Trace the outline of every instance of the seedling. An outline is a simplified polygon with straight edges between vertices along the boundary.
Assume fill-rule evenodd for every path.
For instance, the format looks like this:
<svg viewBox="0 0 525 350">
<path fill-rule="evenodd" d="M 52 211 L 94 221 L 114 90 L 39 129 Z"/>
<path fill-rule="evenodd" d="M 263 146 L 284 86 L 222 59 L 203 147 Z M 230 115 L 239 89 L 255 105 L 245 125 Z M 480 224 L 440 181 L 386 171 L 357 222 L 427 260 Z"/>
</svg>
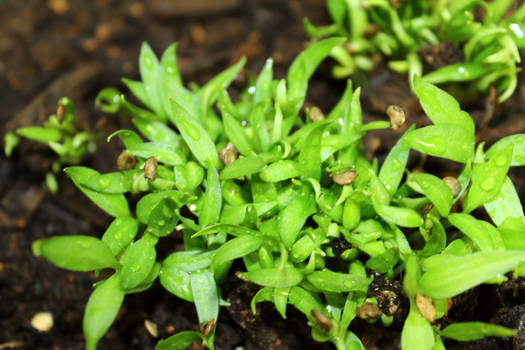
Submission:
<svg viewBox="0 0 525 350">
<path fill-rule="evenodd" d="M 442 48 L 436 51 L 437 55 L 431 55 L 431 60 L 439 60 L 439 50 L 445 50 L 444 56 L 451 55 L 447 51 L 447 45 L 460 55 L 462 49 L 463 57 L 452 57 L 453 63 L 444 62 L 445 66 L 432 70 L 423 76 L 426 81 L 435 84 L 450 82 L 471 82 L 470 88 L 485 92 L 493 84 L 500 93 L 499 101 L 503 101 L 511 96 L 517 85 L 517 74 L 521 60 L 518 50 L 525 48 L 525 4 L 508 14 L 513 2 L 506 0 L 497 0 L 489 2 L 472 0 L 462 1 L 429 1 L 421 0 L 411 1 L 363 0 L 327 0 L 327 7 L 334 24 L 317 28 L 306 19 L 304 23 L 306 31 L 314 41 L 320 38 L 332 36 L 344 36 L 348 39 L 332 51 L 331 55 L 339 64 L 332 70 L 335 77 L 347 77 L 362 71 L 372 71 L 379 56 L 384 56 L 388 61 L 389 68 L 400 73 L 408 73 L 410 85 L 414 77 L 423 75 L 423 60 L 424 52 L 428 47 Z"/>
<path fill-rule="evenodd" d="M 96 137 L 94 133 L 86 130 L 80 130 L 76 128 L 74 124 L 75 117 L 74 104 L 66 97 L 59 99 L 57 112 L 49 116 L 43 127 L 31 126 L 18 128 L 15 132 L 9 132 L 5 134 L 4 139 L 5 154 L 9 157 L 19 143 L 19 137 L 22 137 L 47 144 L 58 156 L 51 166 L 51 171 L 47 172 L 45 179 L 45 184 L 51 193 L 56 193 L 58 190 L 58 183 L 56 179 L 56 174 L 60 172 L 65 165 L 72 165 L 79 164 L 86 152 L 94 153 L 96 149 Z"/>
<path fill-rule="evenodd" d="M 500 283 L 508 278 L 505 274 L 514 270 L 514 276 L 523 275 L 525 222 L 521 204 L 507 172 L 510 166 L 524 166 L 525 135 L 508 136 L 484 151 L 482 142 L 476 148 L 474 122 L 450 95 L 415 75 L 413 82 L 414 90 L 433 125 L 421 128 L 409 127 L 381 165 L 366 158 L 362 139 L 369 130 L 392 127 L 388 120 L 363 124 L 359 94 L 349 81 L 340 101 L 327 113 L 313 109 L 301 111 L 309 80 L 319 63 L 346 39 L 330 38 L 311 45 L 294 60 L 285 79 L 274 80 L 271 58 L 234 103 L 226 89 L 244 65 L 244 58 L 201 87 L 184 88 L 176 64 L 174 43 L 164 53 L 159 61 L 147 43 L 142 45 L 139 62 L 142 81 L 123 80 L 144 107 L 134 106 L 115 88 L 103 89 L 96 101 L 105 112 L 125 112 L 146 140 L 131 130 L 116 131 L 108 140 L 118 135 L 124 144 L 126 157 L 133 157 L 125 170 L 104 174 L 79 166 L 64 169 L 76 186 L 104 211 L 115 218 L 100 239 L 89 236 L 61 236 L 38 240 L 33 245 L 34 253 L 63 268 L 79 271 L 114 270 L 111 276 L 97 283 L 86 307 L 83 323 L 87 350 L 93 350 L 114 321 L 126 295 L 147 290 L 157 279 L 168 292 L 195 305 L 201 332 L 183 331 L 157 343 L 156 350 L 183 349 L 198 339 L 211 350 L 221 307 L 228 305 L 220 290 L 234 260 L 242 259 L 245 271 L 237 274 L 242 280 L 262 286 L 251 302 L 254 313 L 258 302 L 271 302 L 285 319 L 288 304 L 305 314 L 316 342 L 330 341 L 339 349 L 364 349 L 360 340 L 351 330 L 351 321 L 358 315 L 389 325 L 399 310 L 398 298 L 408 298 L 410 307 L 401 336 L 402 349 L 443 349 L 442 337 L 464 341 L 490 336 L 514 336 L 515 330 L 479 322 L 455 323 L 441 330 L 436 325 L 447 311 L 448 299 L 482 283 Z M 454 178 L 442 179 L 433 174 L 412 172 L 406 167 L 411 150 L 461 163 L 464 170 Z M 157 247 L 171 234 L 180 235 L 185 248 L 157 262 Z M 377 279 L 398 283 L 402 279 L 404 292 L 387 289 L 372 293 L 368 286 Z M 483 205 L 493 223 L 475 218 L 470 212 Z M 124 194 L 131 192 L 141 197 L 132 211 Z M 457 238 L 449 242 L 447 233 L 458 232 Z"/>
</svg>

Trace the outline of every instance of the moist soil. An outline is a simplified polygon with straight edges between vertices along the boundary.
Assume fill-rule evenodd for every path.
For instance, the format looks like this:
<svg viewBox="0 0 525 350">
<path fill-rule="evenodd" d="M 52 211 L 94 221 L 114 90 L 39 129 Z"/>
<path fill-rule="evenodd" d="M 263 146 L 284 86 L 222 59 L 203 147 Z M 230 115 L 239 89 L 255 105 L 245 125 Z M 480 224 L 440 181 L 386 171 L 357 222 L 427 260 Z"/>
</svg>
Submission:
<svg viewBox="0 0 525 350">
<path fill-rule="evenodd" d="M 137 59 L 141 42 L 147 40 L 158 54 L 171 43 L 178 41 L 178 61 L 184 80 L 201 84 L 242 56 L 249 58 L 246 70 L 235 82 L 233 90 L 242 88 L 250 72 L 259 72 L 267 57 L 274 57 L 276 77 L 284 77 L 287 67 L 308 41 L 302 27 L 302 18 L 307 17 L 315 24 L 329 24 L 323 0 L 290 1 L 268 0 L 164 0 L 122 1 L 98 0 L 86 2 L 78 0 L 0 0 L 0 102 L 1 134 L 21 126 L 41 124 L 56 108 L 57 99 L 66 94 L 76 104 L 79 124 L 101 133 L 97 154 L 85 156 L 84 164 L 103 172 L 116 171 L 116 159 L 122 146 L 118 141 L 104 142 L 105 136 L 118 129 L 132 127 L 126 116 L 108 116 L 94 107 L 94 97 L 104 86 L 115 86 L 125 92 L 120 79 L 124 76 L 138 80 Z M 93 274 L 64 271 L 31 255 L 31 242 L 37 239 L 66 234 L 101 236 L 111 219 L 91 203 L 64 177 L 60 177 L 60 191 L 55 196 L 43 189 L 42 180 L 55 156 L 45 147 L 29 141 L 23 141 L 10 159 L 0 154 L 0 349 L 83 349 L 82 320 L 83 309 L 97 277 Z M 284 321 L 269 303 L 259 304 L 256 316 L 250 312 L 249 303 L 258 287 L 240 282 L 233 273 L 222 287 L 223 296 L 232 306 L 222 309 L 216 336 L 216 349 L 332 349 L 332 345 L 316 343 L 311 339 L 305 318 L 291 307 Z M 115 323 L 99 345 L 99 349 L 153 349 L 157 341 L 145 328 L 145 320 L 156 323 L 160 339 L 183 330 L 196 329 L 197 318 L 192 305 L 171 295 L 156 284 L 147 292 L 127 296 Z M 512 280 L 500 286 L 481 286 L 457 297 L 441 326 L 453 321 L 490 321 L 520 330 L 515 338 L 485 340 L 467 343 L 447 343 L 448 349 L 525 349 L 525 281 Z M 479 129 L 478 140 L 487 140 L 487 145 L 504 136 L 525 131 L 525 80 L 522 72 L 517 90 L 510 100 L 500 105 L 495 102 L 494 94 L 466 96 L 461 104 L 475 119 Z M 405 76 L 393 75 L 380 61 L 363 88 L 362 102 L 366 121 L 385 119 L 384 111 L 389 104 L 401 105 L 408 113 L 408 123 L 427 124 L 417 101 L 411 94 Z M 313 77 L 306 102 L 328 110 L 339 98 L 346 83 L 329 77 L 333 62 L 327 60 Z M 402 324 L 399 319 L 386 329 L 357 319 L 351 326 L 368 349 L 398 349 Z M 382 160 L 404 130 L 372 132 L 365 140 L 368 156 Z M 422 51 L 428 67 L 450 63 L 461 56 L 447 44 Z M 414 153 L 410 168 L 422 167 L 440 175 L 457 175 L 460 167 L 431 157 L 424 162 Z M 52 313 L 55 326 L 48 332 L 39 332 L 30 326 L 31 317 L 42 310 Z M 511 175 L 521 198 L 525 198 L 525 176 L 519 169 L 511 169 Z M 176 237 L 166 239 L 159 257 L 166 256 L 181 243 Z M 406 301 L 401 298 L 399 315 L 406 313 Z M 462 86 L 454 86 L 456 95 L 462 95 Z M 243 268 L 234 264 L 233 270 Z"/>
</svg>

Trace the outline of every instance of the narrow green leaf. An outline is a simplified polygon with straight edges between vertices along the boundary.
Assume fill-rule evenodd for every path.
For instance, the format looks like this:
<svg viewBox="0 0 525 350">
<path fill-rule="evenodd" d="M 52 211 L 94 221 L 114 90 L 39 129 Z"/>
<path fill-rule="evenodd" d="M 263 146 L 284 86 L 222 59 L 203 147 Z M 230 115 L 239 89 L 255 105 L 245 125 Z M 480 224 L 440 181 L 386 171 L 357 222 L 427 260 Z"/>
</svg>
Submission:
<svg viewBox="0 0 525 350">
<path fill-rule="evenodd" d="M 525 221 L 520 218 L 516 218 L 510 217 L 500 224 L 499 228 L 506 250 L 525 250 Z"/>
<path fill-rule="evenodd" d="M 324 124 L 320 124 L 320 126 L 312 130 L 306 137 L 308 141 L 302 148 L 299 154 L 298 159 L 299 165 L 301 169 L 301 174 L 306 178 L 311 178 L 320 181 L 321 177 L 321 140 L 325 129 Z"/>
<path fill-rule="evenodd" d="M 169 337 L 158 342 L 156 346 L 155 345 L 155 350 L 183 350 L 190 346 L 193 342 L 200 339 L 205 339 L 201 333 L 194 331 L 183 331 Z"/>
<path fill-rule="evenodd" d="M 423 249 L 420 253 L 420 256 L 425 257 L 432 256 L 436 254 L 440 254 L 446 247 L 446 242 L 447 238 L 445 230 L 440 222 L 436 217 L 430 215 L 426 217 L 431 218 L 432 224 L 432 233 L 430 239 L 426 243 Z"/>
<path fill-rule="evenodd" d="M 223 112 L 223 118 L 224 132 L 228 138 L 242 155 L 249 156 L 254 154 L 253 146 L 245 131 L 245 128 L 230 114 L 226 112 Z"/>
<path fill-rule="evenodd" d="M 318 311 L 324 314 L 326 314 L 325 308 L 321 302 L 310 292 L 298 286 L 295 286 L 290 289 L 289 298 L 289 303 L 291 304 L 300 311 L 311 321 L 316 321 L 311 314 L 311 311 L 314 310 Z"/>
<path fill-rule="evenodd" d="M 166 114 L 163 109 L 161 101 L 160 82 L 158 77 L 161 69 L 159 62 L 155 54 L 149 45 L 145 42 L 143 42 L 141 48 L 139 59 L 139 68 L 141 77 L 146 95 L 147 95 L 150 107 L 158 114 L 162 115 Z"/>
<path fill-rule="evenodd" d="M 168 198 L 176 202 L 180 206 L 184 205 L 184 201 L 187 197 L 184 193 L 174 190 L 167 190 L 163 191 L 150 193 L 142 197 L 138 202 L 136 208 L 136 215 L 138 220 L 142 223 L 147 225 L 151 223 L 150 216 L 153 208 L 157 207 L 159 203 Z"/>
<path fill-rule="evenodd" d="M 207 270 L 197 271 L 193 272 L 190 277 L 191 281 L 191 288 L 200 324 L 212 320 L 217 321 L 219 309 L 219 298 L 215 281 L 210 271 L 206 269 Z"/>
<path fill-rule="evenodd" d="M 292 287 L 298 284 L 303 278 L 303 274 L 299 270 L 292 267 L 291 267 L 281 269 L 277 268 L 271 268 L 248 271 L 239 275 L 240 277 L 249 281 L 265 287 L 281 288 L 285 288 Z"/>
<path fill-rule="evenodd" d="M 401 336 L 401 350 L 431 350 L 435 342 L 433 329 L 430 323 L 420 315 L 414 301 L 411 300 L 410 305 L 410 310 L 404 324 Z"/>
<path fill-rule="evenodd" d="M 147 158 L 154 157 L 158 162 L 163 163 L 167 165 L 177 165 L 184 164 L 185 160 L 183 156 L 179 153 L 177 149 L 171 145 L 157 142 L 148 142 L 146 143 L 136 144 L 127 148 L 127 149 L 132 155 L 140 157 L 147 159 Z"/>
<path fill-rule="evenodd" d="M 518 264 L 525 262 L 525 251 L 492 251 L 475 253 L 465 256 L 448 256 L 439 263 L 429 267 L 420 279 L 419 284 L 423 291 L 423 294 L 433 298 L 446 298 L 453 297 L 465 291 L 486 281 L 506 273 L 510 270 L 516 268 Z"/>
<path fill-rule="evenodd" d="M 472 170 L 472 184 L 463 202 L 463 210 L 468 213 L 483 204 L 494 200 L 498 195 L 502 186 L 506 179 L 506 175 L 508 171 L 512 158 L 513 150 L 513 145 L 509 144 L 506 148 L 499 153 L 488 160 L 489 162 L 475 163 Z"/>
<path fill-rule="evenodd" d="M 281 160 L 274 163 L 268 165 L 261 170 L 260 176 L 263 181 L 270 182 L 277 182 L 300 176 L 299 166 L 297 163 L 291 160 Z"/>
<path fill-rule="evenodd" d="M 226 89 L 235 78 L 246 62 L 246 58 L 242 57 L 238 62 L 217 75 L 207 83 L 198 91 L 198 95 L 201 99 L 201 113 L 209 108 L 216 100 L 218 95 L 222 90 Z"/>
<path fill-rule="evenodd" d="M 256 104 L 261 101 L 267 99 L 271 99 L 272 95 L 271 86 L 273 78 L 273 58 L 268 58 L 265 63 L 265 64 L 258 77 L 256 83 L 254 97 L 254 103 Z"/>
<path fill-rule="evenodd" d="M 156 254 L 155 246 L 159 238 L 145 233 L 145 235 L 128 247 L 121 257 L 120 262 L 122 265 L 120 281 L 120 284 L 123 290 L 131 289 L 141 284 L 148 275 L 155 264 Z"/>
<path fill-rule="evenodd" d="M 459 104 L 456 99 L 446 92 L 416 76 L 414 78 L 414 91 L 418 98 L 425 112 L 435 125 L 452 125 L 466 130 L 466 135 L 471 140 L 474 136 L 474 131 L 475 127 L 472 118 L 465 112 L 461 110 Z M 452 141 L 452 135 L 448 134 L 442 134 L 447 136 L 446 141 Z"/>
<path fill-rule="evenodd" d="M 405 138 L 408 145 L 412 148 L 423 153 L 460 162 L 465 163 L 473 159 L 474 155 L 474 134 L 466 129 L 454 124 L 439 124 L 416 129 L 406 134 Z"/>
<path fill-rule="evenodd" d="M 124 216 L 115 218 L 106 230 L 101 240 L 109 247 L 113 255 L 116 256 L 122 252 L 134 239 L 138 231 L 138 221 L 130 216 Z"/>
<path fill-rule="evenodd" d="M 259 249 L 262 243 L 262 239 L 256 236 L 245 235 L 233 239 L 227 242 L 220 247 L 213 258 L 210 269 L 212 274 L 225 263 L 229 263 L 235 259 L 242 257 L 251 253 Z"/>
<path fill-rule="evenodd" d="M 168 87 L 170 92 L 172 88 L 182 86 L 182 80 L 177 65 L 176 57 L 176 53 L 177 43 L 173 43 L 165 50 L 162 56 L 160 64 L 159 78 L 157 78 L 162 80 L 161 85 L 161 96 L 163 109 L 168 113 L 171 109 L 171 104 L 169 100 L 169 93 L 167 94 L 164 87 Z"/>
<path fill-rule="evenodd" d="M 475 218 L 468 214 L 460 213 L 453 213 L 448 218 L 449 222 L 456 227 L 472 240 L 481 251 L 491 251 L 497 249 L 504 249 L 499 231 L 492 226 L 491 229 L 481 223 L 483 222 Z M 496 246 L 494 242 L 500 242 L 501 246 Z M 491 237 L 494 235 L 498 236 L 500 237 Z M 491 226 L 488 222 L 487 225 Z"/>
<path fill-rule="evenodd" d="M 341 44 L 345 39 L 343 38 L 330 38 L 318 42 L 312 45 L 298 55 L 293 62 L 288 71 L 287 77 L 288 87 L 288 101 L 300 100 L 293 109 L 293 115 L 298 111 L 306 94 L 308 83 L 308 81 L 317 67 L 329 54 L 332 49 L 337 45 Z"/>
<path fill-rule="evenodd" d="M 490 147 L 486 154 L 489 158 L 493 158 L 503 152 L 507 148 L 509 144 L 513 144 L 513 153 L 511 162 L 509 166 L 521 166 L 525 165 L 525 134 L 517 134 L 508 136 L 501 139 L 494 144 Z"/>
<path fill-rule="evenodd" d="M 258 172 L 265 166 L 265 162 L 262 157 L 253 155 L 254 156 L 249 156 L 240 158 L 229 164 L 221 171 L 220 178 L 222 180 L 226 180 L 233 179 L 245 176 L 249 176 Z"/>
<path fill-rule="evenodd" d="M 132 118 L 132 122 L 139 131 L 151 141 L 157 143 L 166 144 L 177 149 L 180 145 L 180 137 L 174 130 L 169 127 L 164 123 L 157 121 L 153 120 L 143 119 L 135 117 L 136 118 Z"/>
<path fill-rule="evenodd" d="M 143 143 L 142 139 L 137 135 L 134 131 L 125 129 L 121 129 L 121 130 L 116 131 L 107 137 L 107 142 L 111 142 L 110 141 L 114 136 L 118 135 L 121 139 L 126 149 L 139 144 Z"/>
<path fill-rule="evenodd" d="M 59 142 L 62 136 L 60 130 L 51 128 L 37 127 L 31 126 L 29 127 L 25 127 L 19 128 L 15 131 L 18 135 L 35 141 L 42 142 Z"/>
<path fill-rule="evenodd" d="M 439 332 L 439 335 L 459 341 L 472 341 L 491 336 L 506 337 L 512 337 L 516 335 L 516 330 L 504 327 L 498 325 L 481 322 L 464 322 L 460 323 L 451 324 Z"/>
<path fill-rule="evenodd" d="M 365 288 L 369 285 L 370 281 L 367 277 L 352 275 L 344 273 L 334 272 L 326 269 L 322 270 L 316 271 L 306 276 L 306 279 L 314 286 L 322 291 L 335 292 L 339 293 L 342 292 L 361 290 Z"/>
<path fill-rule="evenodd" d="M 208 168 L 206 187 L 206 190 L 204 194 L 203 201 L 205 204 L 201 210 L 199 217 L 199 224 L 202 226 L 206 226 L 214 223 L 218 223 L 222 206 L 222 194 L 220 185 L 219 176 L 215 167 L 211 163 Z"/>
<path fill-rule="evenodd" d="M 444 181 L 434 175 L 421 173 L 411 173 L 409 177 L 409 186 L 411 181 L 415 182 L 418 186 L 418 188 L 413 188 L 418 192 L 422 193 L 429 199 L 439 212 L 441 216 L 446 217 L 449 213 L 453 203 L 453 198 L 451 190 Z"/>
<path fill-rule="evenodd" d="M 499 193 L 493 201 L 484 203 L 484 207 L 494 223 L 498 226 L 502 224 L 507 218 L 520 218 L 525 220 L 523 209 L 520 199 L 512 182 L 508 176 L 507 176 L 501 188 Z"/>
<path fill-rule="evenodd" d="M 376 205 L 375 208 L 378 215 L 386 221 L 393 224 L 404 227 L 420 227 L 423 223 L 423 219 L 420 214 L 416 211 L 412 209 L 385 205 Z"/>
<path fill-rule="evenodd" d="M 131 183 L 133 178 L 140 170 L 135 171 L 135 170 L 115 172 L 103 174 L 101 174 L 97 171 L 93 169 L 81 166 L 75 166 L 64 168 L 63 171 L 68 174 L 73 181 L 74 182 L 96 192 L 105 193 L 125 193 L 131 191 Z"/>
<path fill-rule="evenodd" d="M 92 271 L 107 268 L 112 268 L 116 269 L 120 266 L 109 248 L 104 242 L 94 237 L 77 235 L 59 236 L 34 241 L 32 247 L 33 253 L 37 256 L 41 256 L 58 266 L 65 269 L 77 271 Z"/>
<path fill-rule="evenodd" d="M 397 190 L 404 174 L 410 150 L 410 148 L 404 140 L 405 135 L 414 130 L 415 126 L 411 126 L 391 149 L 381 167 L 378 177 L 383 183 L 391 197 L 392 197 Z"/>
<path fill-rule="evenodd" d="M 86 306 L 83 318 L 83 330 L 86 340 L 86 350 L 95 350 L 99 341 L 108 330 L 115 319 L 119 311 L 124 299 L 125 293 L 120 287 L 119 273 L 116 273 L 103 282 L 99 283 L 91 295 Z"/>
<path fill-rule="evenodd" d="M 312 194 L 306 194 L 306 195 L 293 198 L 287 206 L 282 211 L 280 215 L 279 230 L 280 237 L 287 248 L 291 248 L 297 239 L 301 230 L 309 216 L 315 212 L 315 201 Z"/>
<path fill-rule="evenodd" d="M 169 116 L 171 122 L 175 124 L 192 153 L 202 166 L 206 166 L 206 162 L 211 162 L 216 168 L 220 168 L 221 165 L 215 145 L 210 136 L 200 123 L 192 117 L 188 111 L 180 104 L 174 100 L 172 102 L 172 112 Z"/>
<path fill-rule="evenodd" d="M 176 266 L 165 266 L 163 264 L 159 275 L 159 279 L 162 286 L 168 291 L 176 296 L 189 302 L 193 302 L 193 296 L 191 288 L 190 274 L 177 268 Z"/>
</svg>

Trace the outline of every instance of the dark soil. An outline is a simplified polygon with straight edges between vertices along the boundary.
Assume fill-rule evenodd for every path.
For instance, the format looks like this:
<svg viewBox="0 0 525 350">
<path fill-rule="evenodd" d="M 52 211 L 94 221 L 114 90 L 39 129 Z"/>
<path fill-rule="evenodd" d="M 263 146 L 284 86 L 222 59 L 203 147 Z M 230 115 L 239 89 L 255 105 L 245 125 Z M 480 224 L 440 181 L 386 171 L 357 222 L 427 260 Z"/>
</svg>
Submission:
<svg viewBox="0 0 525 350">
<path fill-rule="evenodd" d="M 106 116 L 94 107 L 94 97 L 103 86 L 116 86 L 125 91 L 120 82 L 121 77 L 138 78 L 137 58 L 141 42 L 146 39 L 158 54 L 171 43 L 178 41 L 178 61 L 185 81 L 203 82 L 242 56 L 248 56 L 247 71 L 258 72 L 268 56 L 274 57 L 277 77 L 284 76 L 287 66 L 308 40 L 302 28 L 302 18 L 307 17 L 315 24 L 328 23 L 324 0 L 221 0 L 136 0 L 109 1 L 51 0 L 0 0 L 0 79 L 1 135 L 20 126 L 41 124 L 49 114 L 54 112 L 58 98 L 67 94 L 75 103 L 82 123 L 106 136 L 117 129 L 131 126 L 125 118 Z M 46 148 L 31 142 L 23 142 L 10 160 L 0 154 L 0 349 L 83 349 L 82 320 L 83 308 L 97 278 L 93 274 L 66 272 L 32 256 L 30 246 L 34 240 L 55 235 L 72 234 L 101 235 L 111 219 L 91 203 L 64 177 L 60 179 L 60 193 L 54 196 L 43 189 L 42 180 L 54 157 Z M 305 318 L 290 307 L 287 320 L 282 320 L 270 304 L 261 304 L 256 315 L 251 314 L 248 303 L 258 287 L 241 283 L 232 276 L 222 287 L 223 297 L 231 302 L 231 308 L 223 308 L 216 336 L 217 349 L 233 349 L 239 345 L 247 349 L 331 349 L 330 345 L 316 343 L 311 339 Z M 158 326 L 160 339 L 186 329 L 196 329 L 197 319 L 192 305 L 169 295 L 157 284 L 147 292 L 128 296 L 115 324 L 100 344 L 99 349 L 152 349 L 157 341 L 145 330 L 144 321 L 149 319 Z M 515 339 L 497 340 L 492 339 L 466 344 L 450 344 L 450 348 L 487 349 L 519 349 L 525 346 L 525 318 L 524 281 L 505 282 L 502 286 L 482 286 L 456 299 L 446 321 L 469 320 L 491 321 L 521 330 Z M 476 119 L 480 128 L 479 139 L 492 143 L 502 136 L 525 131 L 524 99 L 525 93 L 524 76 L 521 72 L 520 84 L 513 98 L 502 105 L 496 105 L 492 97 L 476 96 L 465 99 L 462 104 Z M 409 90 L 406 77 L 392 75 L 380 62 L 363 93 L 363 109 L 368 120 L 385 119 L 384 112 L 388 104 L 399 104 L 408 111 L 409 122 L 428 123 L 421 115 L 420 107 Z M 327 110 L 337 101 L 344 87 L 344 82 L 334 82 L 330 77 L 331 62 L 326 62 L 314 76 L 308 101 Z M 387 329 L 357 321 L 351 326 L 362 338 L 368 349 L 394 349 L 399 347 L 400 322 Z M 115 161 L 122 146 L 117 142 L 105 143 L 102 136 L 97 155 L 86 157 L 85 164 L 102 172 L 116 170 Z M 402 131 L 375 132 L 365 139 L 370 155 L 383 158 Z M 30 319 L 40 310 L 53 313 L 55 324 L 50 333 L 41 333 L 31 328 Z M 424 166 L 443 175 L 456 173 L 459 169 L 430 158 Z M 511 173 L 521 198 L 525 198 L 525 179 L 523 171 L 513 169 Z M 451 54 L 440 55 L 440 48 L 424 51 L 447 60 Z"/>
</svg>

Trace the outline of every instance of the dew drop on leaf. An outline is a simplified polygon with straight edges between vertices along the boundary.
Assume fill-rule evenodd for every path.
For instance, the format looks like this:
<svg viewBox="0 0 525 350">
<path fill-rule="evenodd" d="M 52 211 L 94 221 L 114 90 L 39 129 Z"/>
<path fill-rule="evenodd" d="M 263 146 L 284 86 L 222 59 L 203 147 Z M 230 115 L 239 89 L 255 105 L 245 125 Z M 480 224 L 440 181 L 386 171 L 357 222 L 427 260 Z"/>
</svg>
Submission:
<svg viewBox="0 0 525 350">
<path fill-rule="evenodd" d="M 495 186 L 495 180 L 493 177 L 489 177 L 483 181 L 481 185 L 481 187 L 483 190 L 488 191 L 492 190 Z"/>
</svg>

